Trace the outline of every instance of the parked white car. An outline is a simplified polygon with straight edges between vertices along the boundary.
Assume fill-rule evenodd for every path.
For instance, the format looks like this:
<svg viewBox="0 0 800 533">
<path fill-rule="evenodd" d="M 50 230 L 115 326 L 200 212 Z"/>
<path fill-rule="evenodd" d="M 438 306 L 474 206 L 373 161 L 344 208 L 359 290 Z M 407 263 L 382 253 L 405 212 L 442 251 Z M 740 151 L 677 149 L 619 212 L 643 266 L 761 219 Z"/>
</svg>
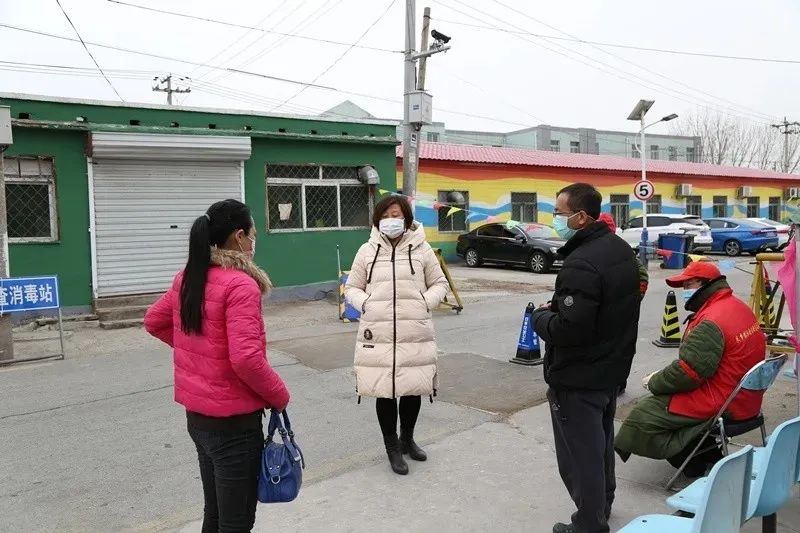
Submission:
<svg viewBox="0 0 800 533">
<path fill-rule="evenodd" d="M 669 233 L 679 233 L 690 234 L 694 236 L 692 252 L 707 252 L 711 250 L 712 240 L 709 226 L 699 217 L 693 215 L 679 214 L 660 214 L 652 213 L 647 215 L 648 242 L 649 246 L 657 247 L 659 235 Z M 638 249 L 641 240 L 643 217 L 639 216 L 632 219 L 616 232 L 634 248 Z"/>
<path fill-rule="evenodd" d="M 763 224 L 766 226 L 775 228 L 778 236 L 779 244 L 775 251 L 783 250 L 788 244 L 790 231 L 791 227 L 789 225 L 766 218 L 749 218 L 749 220 Z"/>
</svg>

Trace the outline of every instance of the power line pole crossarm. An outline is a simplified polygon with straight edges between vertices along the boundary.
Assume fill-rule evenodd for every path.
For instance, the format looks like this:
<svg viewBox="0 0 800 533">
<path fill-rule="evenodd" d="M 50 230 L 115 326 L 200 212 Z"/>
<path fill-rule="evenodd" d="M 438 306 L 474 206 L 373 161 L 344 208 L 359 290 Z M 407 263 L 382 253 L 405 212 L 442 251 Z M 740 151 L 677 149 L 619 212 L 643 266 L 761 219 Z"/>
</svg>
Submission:
<svg viewBox="0 0 800 533">
<path fill-rule="evenodd" d="M 784 173 L 788 173 L 791 167 L 789 152 L 789 135 L 800 134 L 800 122 L 789 122 L 784 116 L 783 123 L 770 125 L 779 130 L 784 136 L 784 144 L 783 171 Z"/>
<path fill-rule="evenodd" d="M 154 81 L 158 83 L 151 88 L 155 92 L 163 92 L 167 93 L 167 101 L 168 105 L 173 105 L 173 93 L 177 93 L 179 94 L 191 92 L 191 88 L 187 87 L 183 88 L 177 87 L 173 89 L 172 82 L 173 75 L 169 74 L 163 78 L 154 77 Z M 180 81 L 188 81 L 188 78 L 180 78 Z"/>
<path fill-rule="evenodd" d="M 416 52 L 416 0 L 406 0 L 405 40 L 404 59 L 404 99 L 403 122 L 403 192 L 411 198 L 412 210 L 415 205 L 417 185 L 417 173 L 420 141 L 419 134 L 423 125 L 432 123 L 432 96 L 424 91 L 424 85 L 426 69 L 426 58 L 432 55 L 449 50 L 447 43 L 450 38 L 434 30 L 431 34 L 435 42 L 428 48 L 428 30 L 430 19 L 430 8 L 426 8 L 420 52 Z M 421 61 L 418 79 L 417 60 Z"/>
</svg>

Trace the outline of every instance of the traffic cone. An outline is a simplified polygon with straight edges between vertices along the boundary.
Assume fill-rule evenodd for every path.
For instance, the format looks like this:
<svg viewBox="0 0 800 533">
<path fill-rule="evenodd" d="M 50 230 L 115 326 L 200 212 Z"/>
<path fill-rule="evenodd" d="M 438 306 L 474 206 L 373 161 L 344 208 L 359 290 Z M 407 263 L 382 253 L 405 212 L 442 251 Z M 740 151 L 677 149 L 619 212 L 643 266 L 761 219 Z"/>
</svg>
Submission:
<svg viewBox="0 0 800 533">
<path fill-rule="evenodd" d="M 666 298 L 660 338 L 652 343 L 658 347 L 676 347 L 680 345 L 682 337 L 681 338 L 680 325 L 676 297 L 674 291 L 669 291 Z"/>
<path fill-rule="evenodd" d="M 521 331 L 516 354 L 516 357 L 509 361 L 513 363 L 528 366 L 532 366 L 542 364 L 543 360 L 541 356 L 540 343 L 538 336 L 533 328 L 532 317 L 535 307 L 533 303 L 529 303 L 525 310 Z"/>
</svg>

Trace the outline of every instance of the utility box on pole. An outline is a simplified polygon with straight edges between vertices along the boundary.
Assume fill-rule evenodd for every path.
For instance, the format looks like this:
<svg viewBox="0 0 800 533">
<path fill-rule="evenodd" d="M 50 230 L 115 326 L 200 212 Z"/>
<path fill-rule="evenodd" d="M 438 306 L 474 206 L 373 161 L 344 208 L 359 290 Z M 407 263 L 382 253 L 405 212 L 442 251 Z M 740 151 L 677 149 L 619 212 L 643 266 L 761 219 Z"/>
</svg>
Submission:
<svg viewBox="0 0 800 533">
<path fill-rule="evenodd" d="M 409 116 L 409 122 L 413 124 L 426 125 L 432 124 L 432 95 L 424 91 L 413 91 L 408 94 Z"/>
</svg>

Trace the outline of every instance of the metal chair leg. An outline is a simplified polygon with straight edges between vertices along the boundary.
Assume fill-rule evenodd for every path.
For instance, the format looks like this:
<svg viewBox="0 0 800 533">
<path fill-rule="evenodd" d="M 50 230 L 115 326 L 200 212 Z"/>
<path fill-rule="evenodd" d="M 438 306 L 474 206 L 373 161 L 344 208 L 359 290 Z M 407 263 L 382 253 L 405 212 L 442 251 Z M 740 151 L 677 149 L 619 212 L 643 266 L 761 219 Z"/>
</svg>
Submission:
<svg viewBox="0 0 800 533">
<path fill-rule="evenodd" d="M 702 436 L 692 451 L 683 462 L 679 468 L 666 484 L 665 489 L 669 490 L 690 461 L 697 453 L 701 446 L 705 440 L 710 434 L 712 428 L 709 428 Z"/>
<path fill-rule="evenodd" d="M 729 454 L 728 445 L 728 439 L 725 433 L 724 423 L 723 418 L 719 418 L 718 423 L 720 434 L 722 452 L 725 457 Z"/>
<path fill-rule="evenodd" d="M 767 444 L 767 438 L 765 426 L 762 422 L 762 425 L 760 426 L 760 430 L 762 438 L 762 443 L 765 448 Z"/>
<path fill-rule="evenodd" d="M 762 533 L 777 533 L 777 514 L 771 514 L 773 515 L 764 516 L 762 519 Z"/>
</svg>

